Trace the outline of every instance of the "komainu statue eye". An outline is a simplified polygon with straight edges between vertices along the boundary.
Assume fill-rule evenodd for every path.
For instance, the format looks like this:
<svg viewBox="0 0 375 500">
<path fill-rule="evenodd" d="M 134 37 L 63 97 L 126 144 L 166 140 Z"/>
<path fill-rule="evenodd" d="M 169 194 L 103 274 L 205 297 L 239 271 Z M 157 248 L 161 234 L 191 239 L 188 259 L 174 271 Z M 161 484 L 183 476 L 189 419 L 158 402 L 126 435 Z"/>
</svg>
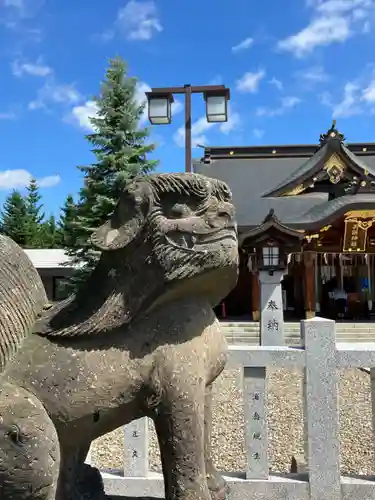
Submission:
<svg viewBox="0 0 375 500">
<path fill-rule="evenodd" d="M 17 445 L 21 445 L 22 443 L 22 437 L 21 432 L 18 426 L 16 425 L 12 425 L 9 430 L 7 434 L 8 438 L 15 444 Z"/>
</svg>

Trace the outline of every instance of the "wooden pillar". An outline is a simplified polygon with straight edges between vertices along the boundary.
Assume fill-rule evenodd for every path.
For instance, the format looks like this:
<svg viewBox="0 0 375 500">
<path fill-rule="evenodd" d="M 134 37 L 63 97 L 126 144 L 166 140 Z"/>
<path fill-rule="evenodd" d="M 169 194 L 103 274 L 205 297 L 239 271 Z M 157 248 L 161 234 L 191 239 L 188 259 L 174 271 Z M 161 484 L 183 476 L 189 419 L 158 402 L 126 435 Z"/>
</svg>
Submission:
<svg viewBox="0 0 375 500">
<path fill-rule="evenodd" d="M 260 319 L 260 286 L 259 282 L 258 273 L 256 272 L 252 272 L 251 275 L 251 288 L 252 286 L 251 295 L 251 305 L 252 317 L 253 321 L 259 321 Z"/>
<path fill-rule="evenodd" d="M 304 260 L 304 288 L 305 310 L 305 315 L 307 319 L 309 319 L 315 316 L 315 308 L 316 304 L 315 295 L 315 276 L 316 254 L 315 252 L 306 252 L 303 254 Z"/>
</svg>

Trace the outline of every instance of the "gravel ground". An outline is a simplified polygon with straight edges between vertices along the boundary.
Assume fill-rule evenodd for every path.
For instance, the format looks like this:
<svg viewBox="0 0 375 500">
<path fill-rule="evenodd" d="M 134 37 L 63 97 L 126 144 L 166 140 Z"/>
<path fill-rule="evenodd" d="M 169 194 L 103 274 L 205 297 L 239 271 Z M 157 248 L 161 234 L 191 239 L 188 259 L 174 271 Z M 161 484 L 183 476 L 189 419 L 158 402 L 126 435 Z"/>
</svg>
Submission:
<svg viewBox="0 0 375 500">
<path fill-rule="evenodd" d="M 269 451 L 271 470 L 277 472 L 289 472 L 292 456 L 303 454 L 302 388 L 300 372 L 278 370 L 269 373 L 267 406 L 270 444 Z M 374 473 L 374 458 L 371 416 L 370 375 L 357 370 L 349 370 L 341 375 L 340 398 L 341 447 L 341 461 L 342 473 L 353 473 L 370 474 Z M 213 453 L 217 468 L 222 471 L 242 471 L 246 469 L 246 463 L 244 447 L 244 421 L 240 370 L 226 370 L 215 383 L 214 394 L 213 425 Z M 121 469 L 123 465 L 123 433 L 121 429 L 117 430 L 95 441 L 92 453 L 92 464 L 102 468 L 112 468 Z M 161 471 L 158 446 L 152 424 L 150 424 L 150 468 L 155 471 Z"/>
</svg>

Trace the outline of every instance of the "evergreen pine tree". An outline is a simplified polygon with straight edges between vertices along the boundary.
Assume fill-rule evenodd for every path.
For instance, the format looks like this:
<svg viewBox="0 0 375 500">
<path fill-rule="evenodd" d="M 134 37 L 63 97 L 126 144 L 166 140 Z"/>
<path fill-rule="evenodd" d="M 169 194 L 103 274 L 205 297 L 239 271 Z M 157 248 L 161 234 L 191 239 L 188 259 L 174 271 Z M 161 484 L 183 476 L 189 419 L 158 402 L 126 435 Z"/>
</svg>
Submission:
<svg viewBox="0 0 375 500">
<path fill-rule="evenodd" d="M 62 234 L 54 216 L 52 214 L 48 219 L 42 222 L 39 227 L 39 244 L 38 248 L 50 249 L 57 248 L 61 248 L 62 242 Z"/>
<path fill-rule="evenodd" d="M 14 190 L 5 200 L 0 216 L 0 228 L 2 233 L 8 236 L 21 246 L 24 247 L 27 245 L 28 231 L 28 219 L 26 201 L 19 191 Z"/>
<path fill-rule="evenodd" d="M 84 267 L 76 274 L 76 283 L 81 282 L 93 268 L 98 258 L 98 253 L 93 250 L 90 239 L 92 232 L 104 222 L 112 212 L 125 185 L 135 177 L 151 172 L 158 163 L 154 160 L 148 160 L 146 155 L 154 150 L 154 145 L 146 142 L 149 134 L 148 129 L 140 128 L 139 123 L 145 107 L 136 100 L 137 82 L 136 78 L 128 77 L 126 63 L 118 57 L 109 61 L 109 67 L 101 87 L 100 95 L 94 98 L 97 108 L 97 115 L 90 119 L 94 132 L 86 136 L 96 160 L 94 164 L 77 167 L 84 175 L 84 184 L 79 193 L 79 200 L 75 207 L 74 223 L 69 230 L 71 235 L 65 242 L 66 249 L 75 262 L 83 263 Z"/>
<path fill-rule="evenodd" d="M 43 245 L 41 231 L 41 225 L 44 218 L 44 214 L 42 211 L 43 205 L 39 203 L 41 199 L 41 196 L 39 192 L 39 188 L 35 179 L 32 179 L 27 188 L 26 204 L 27 216 L 27 237 L 26 244 L 28 248 L 43 248 Z"/>
<path fill-rule="evenodd" d="M 74 202 L 73 196 L 69 194 L 66 198 L 65 202 L 61 210 L 61 214 L 59 224 L 59 229 L 61 245 L 66 248 L 70 248 L 74 247 L 75 240 L 74 233 L 74 223 L 76 219 L 76 206 Z"/>
</svg>

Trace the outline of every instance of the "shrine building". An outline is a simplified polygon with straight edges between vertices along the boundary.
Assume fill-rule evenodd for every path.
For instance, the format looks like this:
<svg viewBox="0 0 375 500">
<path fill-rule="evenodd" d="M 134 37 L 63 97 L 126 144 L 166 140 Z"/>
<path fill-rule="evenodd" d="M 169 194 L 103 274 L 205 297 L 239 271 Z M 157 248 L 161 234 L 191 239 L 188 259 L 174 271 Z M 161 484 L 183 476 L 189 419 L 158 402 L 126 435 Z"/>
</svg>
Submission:
<svg viewBox="0 0 375 500">
<path fill-rule="evenodd" d="M 373 301 L 375 292 L 375 143 L 348 143 L 333 121 L 332 127 L 325 133 L 320 135 L 318 144 L 238 147 L 205 147 L 203 158 L 192 161 L 194 171 L 226 182 L 232 190 L 239 232 L 240 270 L 237 286 L 217 309 L 219 317 L 241 320 L 259 320 L 260 308 L 260 290 L 254 249 L 247 235 L 254 234 L 254 229 L 261 226 L 270 213 L 285 230 L 303 233 L 301 251 L 287 255 L 287 265 L 282 283 L 283 291 L 283 304 L 285 319 L 296 320 L 317 315 L 335 317 L 332 294 L 337 289 L 343 291 L 347 305 L 344 319 L 370 319 L 375 309 Z"/>
</svg>

